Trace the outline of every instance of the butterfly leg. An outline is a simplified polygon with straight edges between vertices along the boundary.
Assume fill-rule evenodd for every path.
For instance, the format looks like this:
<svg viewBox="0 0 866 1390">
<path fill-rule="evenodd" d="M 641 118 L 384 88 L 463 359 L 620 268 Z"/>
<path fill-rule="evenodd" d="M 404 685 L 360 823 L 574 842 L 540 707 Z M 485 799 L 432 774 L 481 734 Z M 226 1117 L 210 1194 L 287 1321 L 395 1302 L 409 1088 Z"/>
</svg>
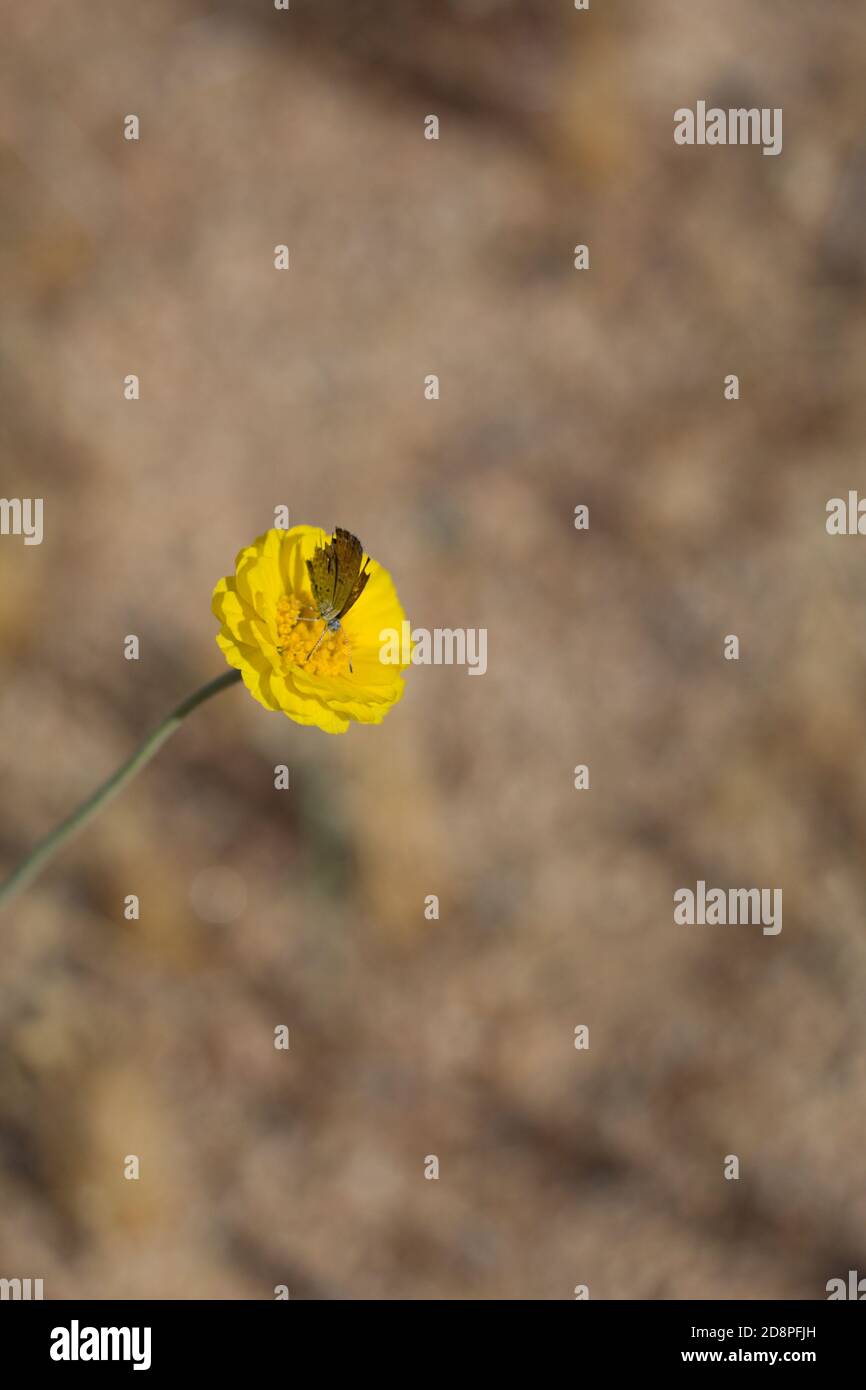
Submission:
<svg viewBox="0 0 866 1390">
<path fill-rule="evenodd" d="M 329 631 L 326 625 L 313 647 L 305 658 L 305 665 L 315 653 Z"/>
</svg>

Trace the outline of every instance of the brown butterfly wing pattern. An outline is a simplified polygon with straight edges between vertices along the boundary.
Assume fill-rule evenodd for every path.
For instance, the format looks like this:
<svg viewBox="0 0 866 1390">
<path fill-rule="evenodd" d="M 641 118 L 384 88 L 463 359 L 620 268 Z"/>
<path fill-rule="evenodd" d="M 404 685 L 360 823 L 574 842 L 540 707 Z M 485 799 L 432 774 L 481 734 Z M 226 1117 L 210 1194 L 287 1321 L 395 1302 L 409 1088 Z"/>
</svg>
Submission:
<svg viewBox="0 0 866 1390">
<path fill-rule="evenodd" d="M 369 578 L 362 544 L 353 534 L 342 528 L 336 528 L 332 539 L 324 546 L 316 550 L 312 558 L 306 562 L 314 600 L 322 619 L 329 624 L 338 622 L 358 600 Z"/>
<path fill-rule="evenodd" d="M 314 603 L 321 617 L 327 622 L 335 615 L 334 598 L 336 575 L 336 563 L 333 558 L 331 542 L 317 549 L 311 559 L 306 561 Z"/>
<path fill-rule="evenodd" d="M 360 597 L 370 577 L 368 570 L 369 558 L 364 559 L 363 547 L 358 539 L 351 533 L 338 529 L 335 534 L 340 544 L 349 549 L 345 559 L 339 562 L 351 574 L 352 578 L 348 594 L 337 615 L 341 618 L 350 610 Z"/>
</svg>

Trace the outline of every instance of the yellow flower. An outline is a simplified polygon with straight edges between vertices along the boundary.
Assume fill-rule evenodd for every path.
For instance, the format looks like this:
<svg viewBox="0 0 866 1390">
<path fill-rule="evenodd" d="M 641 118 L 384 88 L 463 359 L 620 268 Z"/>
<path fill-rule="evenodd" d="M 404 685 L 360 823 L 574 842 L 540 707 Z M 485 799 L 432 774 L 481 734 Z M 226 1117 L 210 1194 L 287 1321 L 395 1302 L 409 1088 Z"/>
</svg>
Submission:
<svg viewBox="0 0 866 1390">
<path fill-rule="evenodd" d="M 405 615 L 390 576 L 376 561 L 369 559 L 369 581 L 335 632 L 328 632 L 322 619 L 306 620 L 316 613 L 306 563 L 330 538 L 319 527 L 297 526 L 287 531 L 271 529 L 237 555 L 235 575 L 220 580 L 213 593 L 212 610 L 223 626 L 216 640 L 230 665 L 240 670 L 247 689 L 268 710 L 281 711 L 298 723 L 315 725 L 331 733 L 344 732 L 352 721 L 378 724 L 403 694 L 402 666 L 380 662 L 380 632 L 384 629 L 402 630 Z"/>
</svg>

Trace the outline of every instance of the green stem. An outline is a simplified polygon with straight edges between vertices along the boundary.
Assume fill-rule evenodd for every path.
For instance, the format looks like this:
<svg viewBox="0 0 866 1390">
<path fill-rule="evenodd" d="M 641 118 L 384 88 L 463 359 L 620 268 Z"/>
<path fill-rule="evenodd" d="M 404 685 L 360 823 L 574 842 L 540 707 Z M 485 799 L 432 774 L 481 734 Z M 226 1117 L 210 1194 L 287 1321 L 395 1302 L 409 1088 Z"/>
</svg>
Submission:
<svg viewBox="0 0 866 1390">
<path fill-rule="evenodd" d="M 99 809 L 114 797 L 150 760 L 191 711 L 220 691 L 238 682 L 241 678 L 240 672 L 232 669 L 208 683 L 181 702 L 142 743 L 129 759 L 80 806 L 37 845 L 0 887 L 0 909 L 33 880 L 65 842 L 86 825 Z"/>
</svg>

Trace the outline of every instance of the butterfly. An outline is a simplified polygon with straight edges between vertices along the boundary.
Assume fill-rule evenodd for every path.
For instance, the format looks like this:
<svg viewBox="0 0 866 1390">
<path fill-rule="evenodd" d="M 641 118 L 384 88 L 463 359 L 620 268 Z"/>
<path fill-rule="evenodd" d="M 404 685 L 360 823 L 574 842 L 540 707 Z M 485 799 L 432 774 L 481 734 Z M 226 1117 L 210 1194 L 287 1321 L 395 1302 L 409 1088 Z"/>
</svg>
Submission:
<svg viewBox="0 0 866 1390">
<path fill-rule="evenodd" d="M 360 597 L 370 577 L 368 571 L 369 557 L 365 558 L 362 544 L 353 534 L 342 528 L 336 528 L 333 536 L 327 544 L 318 547 L 306 564 L 314 602 L 319 616 L 304 621 L 323 621 L 325 626 L 317 641 L 304 660 L 309 661 L 328 632 L 334 633 L 340 630 L 342 619 Z M 351 659 L 348 667 L 352 672 Z"/>
</svg>

